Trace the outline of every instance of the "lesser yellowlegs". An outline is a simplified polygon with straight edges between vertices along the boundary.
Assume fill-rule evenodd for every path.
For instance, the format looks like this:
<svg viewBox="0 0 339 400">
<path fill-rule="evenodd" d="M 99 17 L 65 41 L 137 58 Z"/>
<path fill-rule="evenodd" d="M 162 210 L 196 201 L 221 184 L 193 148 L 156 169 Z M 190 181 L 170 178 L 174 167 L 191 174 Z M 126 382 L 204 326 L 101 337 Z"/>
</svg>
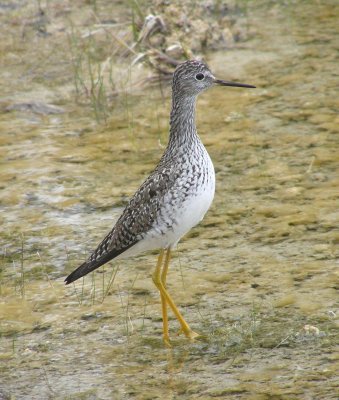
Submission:
<svg viewBox="0 0 339 400">
<path fill-rule="evenodd" d="M 113 259 L 132 256 L 149 250 L 161 249 L 153 276 L 153 280 L 160 293 L 162 306 L 163 328 L 164 341 L 169 345 L 167 306 L 169 306 L 180 323 L 181 330 L 188 338 L 193 339 L 198 335 L 189 327 L 166 289 L 166 278 L 172 250 L 183 235 L 202 220 L 213 200 L 215 188 L 215 174 L 213 165 L 208 153 L 197 133 L 195 122 L 195 106 L 197 94 L 215 85 L 255 88 L 251 85 L 219 80 L 214 77 L 207 65 L 199 61 L 191 60 L 180 64 L 174 72 L 172 84 L 172 108 L 170 118 L 170 132 L 168 145 L 156 168 L 133 196 L 112 230 L 103 240 L 89 258 L 65 279 L 67 285 Z"/>
</svg>

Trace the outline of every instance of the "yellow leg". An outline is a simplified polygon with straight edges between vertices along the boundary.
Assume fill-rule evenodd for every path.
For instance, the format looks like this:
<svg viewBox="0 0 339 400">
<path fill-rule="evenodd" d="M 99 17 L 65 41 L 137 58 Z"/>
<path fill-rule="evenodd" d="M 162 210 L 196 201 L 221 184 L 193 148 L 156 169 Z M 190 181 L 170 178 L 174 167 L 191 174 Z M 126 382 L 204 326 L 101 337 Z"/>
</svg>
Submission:
<svg viewBox="0 0 339 400">
<path fill-rule="evenodd" d="M 163 338 L 166 345 L 170 347 L 170 342 L 168 330 L 168 324 L 167 305 L 166 300 L 164 296 L 159 289 L 160 293 L 162 309 L 163 331 Z M 156 267 L 156 269 L 153 275 L 153 280 L 155 284 L 155 277 L 159 278 L 159 276 L 162 281 L 162 277 L 161 268 L 164 256 L 164 250 L 162 249 L 159 255 Z M 166 265 L 167 260 L 168 256 L 166 253 L 165 264 Z M 165 277 L 165 282 L 166 280 L 166 275 Z"/>
<path fill-rule="evenodd" d="M 166 276 L 168 269 L 170 258 L 170 249 L 168 249 L 166 255 L 164 267 L 161 274 L 161 266 L 164 254 L 164 250 L 161 250 L 158 260 L 157 264 L 156 269 L 153 275 L 153 280 L 155 284 L 160 292 L 162 304 L 163 319 L 164 337 L 165 343 L 169 344 L 168 326 L 167 311 L 167 305 L 171 308 L 174 314 L 180 323 L 182 332 L 189 338 L 192 339 L 197 338 L 195 337 L 200 336 L 192 330 L 181 314 L 165 287 L 166 281 Z"/>
<path fill-rule="evenodd" d="M 165 343 L 168 345 L 170 340 L 169 337 L 168 318 L 167 309 L 167 303 L 165 298 L 163 294 L 161 294 L 162 311 L 163 327 L 163 335 Z M 171 256 L 171 252 L 168 248 L 166 254 L 165 258 L 165 262 L 161 273 L 161 281 L 165 289 L 166 289 L 166 280 L 168 268 Z"/>
<path fill-rule="evenodd" d="M 169 264 L 171 257 L 171 250 L 169 249 L 167 249 L 164 266 L 161 275 L 161 281 L 163 284 L 166 289 L 166 281 Z"/>
</svg>

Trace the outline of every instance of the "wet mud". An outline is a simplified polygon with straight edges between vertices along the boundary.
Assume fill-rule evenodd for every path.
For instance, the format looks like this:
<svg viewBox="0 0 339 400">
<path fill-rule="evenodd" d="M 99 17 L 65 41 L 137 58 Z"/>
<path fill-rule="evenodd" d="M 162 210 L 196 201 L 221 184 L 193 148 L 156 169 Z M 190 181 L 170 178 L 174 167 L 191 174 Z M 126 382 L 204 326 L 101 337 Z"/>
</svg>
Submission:
<svg viewBox="0 0 339 400">
<path fill-rule="evenodd" d="M 36 21 L 29 19 L 6 33 L 7 41 L 1 40 L 0 85 L 2 93 L 0 120 L 0 217 L 1 221 L 0 324 L 0 397 L 6 399 L 300 399 L 336 399 L 338 362 L 338 208 L 339 186 L 337 66 L 337 24 L 335 2 L 312 2 L 282 3 L 260 2 L 255 5 L 248 4 L 248 21 L 253 37 L 240 47 L 207 55 L 206 59 L 217 77 L 257 85 L 257 90 L 215 88 L 199 97 L 197 115 L 198 130 L 214 162 L 217 178 L 215 201 L 203 222 L 183 239 L 175 252 L 168 277 L 168 287 L 188 322 L 203 337 L 192 344 L 178 334 L 177 320 L 170 316 L 171 350 L 163 346 L 160 300 L 150 277 L 158 257 L 153 253 L 109 264 L 69 288 L 63 285 L 64 277 L 81 263 L 100 240 L 111 228 L 127 201 L 160 158 L 167 141 L 170 89 L 145 89 L 113 98 L 106 122 L 97 122 L 90 105 L 76 102 L 70 64 L 63 63 L 69 47 L 60 45 L 58 35 L 33 34 Z M 52 55 L 44 61 L 31 56 L 39 51 Z M 19 8 L 10 14 L 21 21 Z"/>
</svg>

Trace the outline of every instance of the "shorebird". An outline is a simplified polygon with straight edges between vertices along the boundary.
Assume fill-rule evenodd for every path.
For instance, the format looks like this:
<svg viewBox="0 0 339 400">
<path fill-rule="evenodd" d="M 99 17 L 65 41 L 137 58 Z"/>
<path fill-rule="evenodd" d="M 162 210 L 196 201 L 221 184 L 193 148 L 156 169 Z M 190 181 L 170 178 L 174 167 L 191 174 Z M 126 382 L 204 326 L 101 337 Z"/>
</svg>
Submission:
<svg viewBox="0 0 339 400">
<path fill-rule="evenodd" d="M 209 155 L 198 135 L 195 123 L 195 105 L 198 94 L 211 87 L 215 86 L 251 88 L 256 86 L 216 79 L 206 64 L 196 60 L 189 60 L 177 66 L 172 79 L 172 107 L 170 117 L 170 131 L 168 145 L 157 166 L 132 197 L 115 225 L 86 261 L 70 274 L 65 280 L 67 285 L 112 260 L 136 255 L 149 250 L 161 249 L 152 278 L 160 294 L 162 308 L 163 338 L 166 344 L 170 345 L 167 308 L 171 309 L 178 321 L 185 336 L 192 340 L 199 335 L 191 329 L 175 304 L 166 287 L 166 279 L 172 250 L 183 236 L 203 219 L 213 200 L 215 189 L 215 176 L 214 167 Z"/>
</svg>

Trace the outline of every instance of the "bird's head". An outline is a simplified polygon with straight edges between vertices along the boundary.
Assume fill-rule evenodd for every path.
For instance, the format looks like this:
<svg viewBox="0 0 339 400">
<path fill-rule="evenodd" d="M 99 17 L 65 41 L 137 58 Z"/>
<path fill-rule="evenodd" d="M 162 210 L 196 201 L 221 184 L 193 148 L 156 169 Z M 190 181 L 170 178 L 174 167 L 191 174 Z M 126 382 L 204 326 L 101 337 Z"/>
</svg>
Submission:
<svg viewBox="0 0 339 400">
<path fill-rule="evenodd" d="M 206 64 L 197 60 L 189 60 L 177 66 L 173 76 L 172 86 L 173 94 L 185 97 L 197 96 L 201 92 L 215 85 L 251 88 L 255 88 L 255 86 L 251 85 L 234 82 L 232 82 L 216 79 Z"/>
</svg>

